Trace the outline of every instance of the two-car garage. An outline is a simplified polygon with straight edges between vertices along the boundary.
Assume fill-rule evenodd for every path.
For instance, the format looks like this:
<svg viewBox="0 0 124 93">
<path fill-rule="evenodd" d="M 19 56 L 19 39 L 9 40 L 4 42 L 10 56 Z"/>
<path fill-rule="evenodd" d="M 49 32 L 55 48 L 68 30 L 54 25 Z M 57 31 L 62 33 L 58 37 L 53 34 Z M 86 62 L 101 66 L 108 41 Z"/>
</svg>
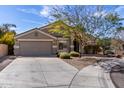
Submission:
<svg viewBox="0 0 124 93">
<path fill-rule="evenodd" d="M 20 44 L 20 54 L 23 56 L 47 56 L 52 54 L 52 42 L 50 41 L 21 41 Z"/>
<path fill-rule="evenodd" d="M 55 54 L 55 52 L 54 50 L 56 49 L 53 49 L 53 42 L 56 42 L 56 37 L 52 36 L 51 35 L 37 29 L 35 29 L 27 32 L 25 32 L 16 36 L 16 40 L 14 48 L 14 52 L 16 56 L 48 56 L 53 54 L 53 50 L 54 51 Z"/>
</svg>

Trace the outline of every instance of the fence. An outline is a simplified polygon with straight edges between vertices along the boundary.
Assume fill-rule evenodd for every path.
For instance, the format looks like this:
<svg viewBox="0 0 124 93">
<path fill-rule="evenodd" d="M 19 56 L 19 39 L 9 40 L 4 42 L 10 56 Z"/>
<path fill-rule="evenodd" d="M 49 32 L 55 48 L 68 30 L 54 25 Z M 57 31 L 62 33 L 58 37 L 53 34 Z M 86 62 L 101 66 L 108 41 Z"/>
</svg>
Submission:
<svg viewBox="0 0 124 93">
<path fill-rule="evenodd" d="M 8 55 L 8 46 L 4 44 L 0 44 L 0 57 L 2 57 Z"/>
</svg>

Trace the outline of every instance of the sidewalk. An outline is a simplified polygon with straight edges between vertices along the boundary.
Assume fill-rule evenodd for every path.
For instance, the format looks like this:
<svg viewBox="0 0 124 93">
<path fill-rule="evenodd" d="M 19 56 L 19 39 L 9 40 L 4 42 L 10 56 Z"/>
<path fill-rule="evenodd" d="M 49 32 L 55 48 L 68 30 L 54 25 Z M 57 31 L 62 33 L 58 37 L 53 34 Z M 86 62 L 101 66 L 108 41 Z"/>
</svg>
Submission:
<svg viewBox="0 0 124 93">
<path fill-rule="evenodd" d="M 91 65 L 83 69 L 78 73 L 77 74 L 73 79 L 70 86 L 72 88 L 114 88 L 114 86 L 110 78 L 110 77 L 109 73 L 105 73 L 101 68 L 102 67 L 96 66 Z"/>
</svg>

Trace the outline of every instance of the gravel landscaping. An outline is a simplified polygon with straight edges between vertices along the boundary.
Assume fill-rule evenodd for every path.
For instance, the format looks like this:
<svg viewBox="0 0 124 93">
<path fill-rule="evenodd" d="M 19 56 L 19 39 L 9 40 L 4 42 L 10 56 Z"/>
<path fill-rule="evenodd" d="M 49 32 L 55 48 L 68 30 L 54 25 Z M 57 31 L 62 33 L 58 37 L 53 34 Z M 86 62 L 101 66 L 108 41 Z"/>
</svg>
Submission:
<svg viewBox="0 0 124 93">
<path fill-rule="evenodd" d="M 97 62 L 97 58 L 85 57 L 80 58 L 78 57 L 74 57 L 70 59 L 63 59 L 65 62 L 75 67 L 79 70 L 80 70 L 85 67 L 89 65 L 91 65 Z"/>
<path fill-rule="evenodd" d="M 102 62 L 99 62 L 99 64 L 106 72 L 110 73 L 110 75 L 111 79 L 115 86 L 115 87 L 120 88 L 124 88 L 124 60 L 123 59 L 119 59 L 115 58 L 113 59 L 104 59 L 100 61 Z"/>
</svg>

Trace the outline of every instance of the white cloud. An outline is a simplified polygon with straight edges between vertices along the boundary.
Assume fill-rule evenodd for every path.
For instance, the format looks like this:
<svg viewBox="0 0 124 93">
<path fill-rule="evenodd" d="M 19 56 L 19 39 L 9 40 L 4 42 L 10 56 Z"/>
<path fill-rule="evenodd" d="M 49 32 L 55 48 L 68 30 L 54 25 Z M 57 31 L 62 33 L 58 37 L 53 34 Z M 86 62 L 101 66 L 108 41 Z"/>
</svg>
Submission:
<svg viewBox="0 0 124 93">
<path fill-rule="evenodd" d="M 53 6 L 42 6 L 42 8 L 40 12 L 40 15 L 43 17 L 47 18 L 49 21 L 50 22 L 54 22 L 55 20 L 55 18 L 50 15 L 50 13 L 52 10 Z"/>
<path fill-rule="evenodd" d="M 42 10 L 40 12 L 41 16 L 48 17 L 50 14 L 50 10 L 51 12 L 50 7 L 51 6 L 43 6 Z"/>
<path fill-rule="evenodd" d="M 34 8 L 26 9 L 22 8 L 24 9 L 18 8 L 17 10 L 21 12 L 26 13 L 33 14 L 38 16 L 47 18 L 51 21 L 52 20 L 54 20 L 54 18 L 50 16 L 50 13 L 52 9 L 52 6 L 50 6 L 44 5 L 43 7 L 42 5 L 41 11 L 38 10 Z"/>
<path fill-rule="evenodd" d="M 33 14 L 44 17 L 48 17 L 50 15 L 51 7 L 52 6 L 49 6 L 45 5 L 47 6 L 42 6 L 42 7 L 41 11 L 37 10 L 33 8 L 28 9 L 24 9 L 18 8 L 17 10 L 22 12 L 25 13 Z"/>
<path fill-rule="evenodd" d="M 33 8 L 29 9 L 22 9 L 18 8 L 17 10 L 22 12 L 32 14 L 40 16 L 40 15 L 39 11 Z"/>
</svg>

